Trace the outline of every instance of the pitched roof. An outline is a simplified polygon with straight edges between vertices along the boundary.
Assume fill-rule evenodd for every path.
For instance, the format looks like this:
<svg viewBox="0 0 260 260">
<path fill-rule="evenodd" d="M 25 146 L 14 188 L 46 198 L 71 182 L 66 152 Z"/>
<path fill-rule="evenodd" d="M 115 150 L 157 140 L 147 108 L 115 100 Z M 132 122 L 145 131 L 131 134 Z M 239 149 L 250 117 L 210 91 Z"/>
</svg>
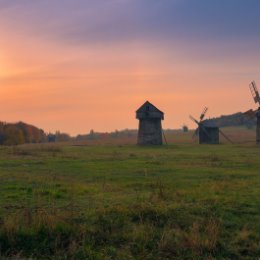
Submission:
<svg viewBox="0 0 260 260">
<path fill-rule="evenodd" d="M 149 107 L 149 111 L 154 112 L 158 112 L 163 114 L 165 114 L 156 107 L 148 101 L 146 101 L 136 112 L 136 113 L 145 112 L 147 111 L 147 107 Z"/>
<path fill-rule="evenodd" d="M 136 112 L 136 118 L 139 119 L 159 119 L 164 120 L 164 113 L 161 111 L 148 101 L 146 101 Z"/>
<path fill-rule="evenodd" d="M 207 119 L 207 120 L 202 121 L 201 123 L 204 127 L 211 128 L 218 128 L 217 124 L 212 120 Z"/>
</svg>

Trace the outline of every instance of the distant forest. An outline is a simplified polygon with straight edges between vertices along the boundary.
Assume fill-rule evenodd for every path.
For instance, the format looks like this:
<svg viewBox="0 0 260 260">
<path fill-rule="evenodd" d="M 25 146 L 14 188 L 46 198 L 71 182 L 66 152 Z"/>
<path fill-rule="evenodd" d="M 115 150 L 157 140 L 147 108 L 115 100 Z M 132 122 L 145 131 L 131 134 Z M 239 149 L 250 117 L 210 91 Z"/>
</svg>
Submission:
<svg viewBox="0 0 260 260">
<path fill-rule="evenodd" d="M 26 143 L 38 143 L 43 142 L 46 140 L 46 136 L 43 130 L 39 129 L 38 128 L 31 125 L 26 124 L 22 122 L 14 123 L 8 123 L 0 122 L 0 144 L 3 145 L 16 145 Z"/>
<path fill-rule="evenodd" d="M 28 143 L 50 143 L 57 142 L 78 141 L 101 140 L 108 139 L 123 138 L 132 137 L 137 135 L 137 130 L 128 130 L 128 129 L 120 131 L 116 130 L 114 132 L 108 133 L 95 132 L 94 130 L 90 130 L 90 132 L 84 135 L 79 135 L 75 137 L 72 137 L 68 134 L 57 131 L 54 133 L 46 133 L 42 130 L 32 125 L 27 124 L 23 122 L 14 123 L 10 123 L 0 122 L 0 145 L 18 145 Z"/>
<path fill-rule="evenodd" d="M 45 133 L 43 130 L 31 125 L 22 122 L 14 123 L 10 123 L 0 122 L 0 145 L 17 145 L 27 143 L 36 143 L 76 141 L 100 140 L 117 139 L 121 139 L 132 138 L 137 136 L 137 129 L 127 129 L 119 131 L 117 130 L 109 133 L 107 132 L 95 132 L 94 130 L 90 130 L 90 132 L 83 135 L 77 135 L 76 137 L 72 137 L 68 134 L 62 133 L 58 131 L 54 133 Z M 243 113 L 239 112 L 231 115 L 224 115 L 219 117 L 206 120 L 211 122 L 220 127 L 237 126 L 245 126 L 249 128 L 249 129 L 254 127 L 256 123 L 256 119 L 247 117 Z M 177 130 L 175 130 L 168 129 L 164 132 L 170 134 Z M 188 131 L 188 127 L 185 131 Z"/>
<path fill-rule="evenodd" d="M 58 142 L 67 141 L 71 140 L 71 138 L 68 134 L 57 131 L 57 132 L 53 134 L 52 133 L 46 134 L 43 130 L 36 127 L 32 125 L 27 124 L 23 122 L 14 123 L 10 123 L 0 122 L 0 145 L 16 145 L 28 143 L 35 143 L 54 142 Z"/>
<path fill-rule="evenodd" d="M 223 115 L 219 117 L 206 120 L 204 121 L 209 121 L 219 127 L 242 126 L 245 126 L 249 128 L 253 128 L 256 124 L 256 118 L 251 118 L 247 116 L 244 115 L 244 113 L 239 112 L 231 115 Z"/>
</svg>

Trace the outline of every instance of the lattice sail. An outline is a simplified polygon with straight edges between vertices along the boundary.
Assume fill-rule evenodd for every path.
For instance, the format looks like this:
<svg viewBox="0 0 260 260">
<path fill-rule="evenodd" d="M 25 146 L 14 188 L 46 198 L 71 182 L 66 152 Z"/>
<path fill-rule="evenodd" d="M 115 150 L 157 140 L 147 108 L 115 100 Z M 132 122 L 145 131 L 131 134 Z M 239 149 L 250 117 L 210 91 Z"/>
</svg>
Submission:
<svg viewBox="0 0 260 260">
<path fill-rule="evenodd" d="M 204 118 L 208 110 L 208 109 L 206 106 L 202 112 L 201 117 L 200 115 L 200 120 L 201 122 Z"/>
<path fill-rule="evenodd" d="M 257 87 L 255 81 L 252 81 L 249 86 L 250 88 L 251 93 L 253 97 L 255 103 L 258 103 L 260 106 L 260 95 Z"/>
</svg>

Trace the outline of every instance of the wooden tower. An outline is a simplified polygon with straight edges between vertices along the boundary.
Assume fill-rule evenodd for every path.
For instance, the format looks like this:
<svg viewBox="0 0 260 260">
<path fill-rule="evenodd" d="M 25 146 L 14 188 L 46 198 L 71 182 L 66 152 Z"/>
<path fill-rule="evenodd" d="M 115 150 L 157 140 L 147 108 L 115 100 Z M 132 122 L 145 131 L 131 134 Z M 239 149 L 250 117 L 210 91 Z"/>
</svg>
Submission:
<svg viewBox="0 0 260 260">
<path fill-rule="evenodd" d="M 157 108 L 152 104 L 150 102 L 146 101 L 136 112 L 136 118 L 139 119 L 138 141 L 136 142 L 140 145 L 162 145 L 163 141 L 162 140 L 162 125 L 161 121 L 164 120 L 164 113 Z"/>
<path fill-rule="evenodd" d="M 256 144 L 259 144 L 260 146 L 260 95 L 255 82 L 256 81 L 252 81 L 250 85 L 249 86 L 255 103 L 259 105 L 258 110 L 257 110 L 251 113 L 255 114 L 257 120 L 256 129 Z"/>
<path fill-rule="evenodd" d="M 223 133 L 215 123 L 209 120 L 203 120 L 209 108 L 205 107 L 202 112 L 199 120 L 197 120 L 192 116 L 190 116 L 190 118 L 193 122 L 197 124 L 198 126 L 194 133 L 193 138 L 197 136 L 199 137 L 199 144 L 219 144 L 220 140 L 219 136 L 222 135 L 228 142 L 233 143 L 230 138 Z"/>
<path fill-rule="evenodd" d="M 219 127 L 216 126 L 206 121 L 205 122 L 201 122 L 199 126 L 199 144 L 219 144 Z"/>
</svg>

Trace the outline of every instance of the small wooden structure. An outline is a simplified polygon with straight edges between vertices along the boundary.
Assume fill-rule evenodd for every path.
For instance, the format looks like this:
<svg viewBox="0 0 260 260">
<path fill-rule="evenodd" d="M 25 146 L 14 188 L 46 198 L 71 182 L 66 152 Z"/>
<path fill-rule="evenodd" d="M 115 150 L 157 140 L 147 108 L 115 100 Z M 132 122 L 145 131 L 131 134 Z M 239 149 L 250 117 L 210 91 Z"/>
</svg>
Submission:
<svg viewBox="0 0 260 260">
<path fill-rule="evenodd" d="M 208 121 L 204 121 L 199 124 L 199 144 L 219 144 L 219 127 L 218 127 L 212 123 Z"/>
<path fill-rule="evenodd" d="M 139 119 L 138 141 L 136 142 L 140 145 L 162 145 L 163 142 L 162 137 L 162 127 L 161 120 L 164 120 L 164 113 L 161 111 L 148 101 L 146 101 L 136 112 L 136 118 Z"/>
<path fill-rule="evenodd" d="M 201 116 L 200 116 L 199 120 L 196 119 L 192 116 L 190 116 L 190 118 L 193 122 L 197 124 L 198 126 L 193 135 L 193 138 L 197 136 L 199 137 L 199 144 L 219 144 L 220 140 L 219 135 L 221 134 L 225 139 L 231 143 L 233 143 L 231 139 L 226 135 L 224 134 L 222 130 L 220 130 L 218 126 L 211 120 L 203 120 L 209 108 L 205 107 L 202 112 Z"/>
</svg>

